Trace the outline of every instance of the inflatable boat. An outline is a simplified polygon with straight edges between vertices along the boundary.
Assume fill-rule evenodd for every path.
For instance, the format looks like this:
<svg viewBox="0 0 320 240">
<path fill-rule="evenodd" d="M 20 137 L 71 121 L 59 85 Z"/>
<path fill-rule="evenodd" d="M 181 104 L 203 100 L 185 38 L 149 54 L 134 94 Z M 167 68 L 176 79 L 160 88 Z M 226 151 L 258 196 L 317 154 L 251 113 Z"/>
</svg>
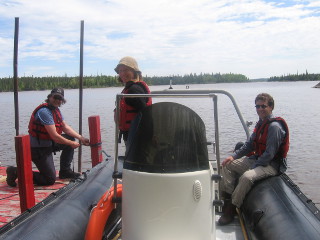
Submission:
<svg viewBox="0 0 320 240">
<path fill-rule="evenodd" d="M 233 98 L 229 93 L 219 90 L 205 91 L 171 91 L 153 92 L 151 97 L 161 97 L 173 94 L 182 97 L 205 97 L 212 98 L 214 103 L 215 139 L 215 160 L 210 160 L 207 146 L 212 143 L 208 142 L 206 136 L 206 126 L 197 113 L 184 105 L 172 102 L 158 102 L 144 109 L 132 123 L 128 140 L 126 152 L 123 163 L 118 160 L 118 149 L 115 143 L 115 157 L 98 165 L 82 177 L 68 185 L 0 229 L 0 239 L 78 239 L 95 240 L 99 239 L 114 240 L 171 240 L 182 239 L 186 240 L 243 239 L 273 239 L 289 240 L 296 239 L 320 239 L 320 214 L 318 209 L 285 174 L 263 180 L 255 184 L 247 196 L 237 218 L 232 224 L 225 226 L 216 226 L 216 221 L 220 214 L 222 203 L 219 199 L 219 140 L 216 98 L 218 93 L 227 95 L 232 101 L 248 136 L 247 127 Z M 121 97 L 131 97 L 127 94 L 118 94 L 117 103 Z M 116 129 L 115 140 L 118 133 Z"/>
</svg>

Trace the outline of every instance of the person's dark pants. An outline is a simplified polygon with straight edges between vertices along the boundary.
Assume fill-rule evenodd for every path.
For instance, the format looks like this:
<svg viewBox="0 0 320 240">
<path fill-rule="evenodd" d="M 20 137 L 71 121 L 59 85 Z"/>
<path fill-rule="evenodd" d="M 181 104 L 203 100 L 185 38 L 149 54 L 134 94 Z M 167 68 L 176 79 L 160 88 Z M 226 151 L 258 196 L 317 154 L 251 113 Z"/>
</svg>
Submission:
<svg viewBox="0 0 320 240">
<path fill-rule="evenodd" d="M 62 152 L 60 156 L 60 171 L 68 170 L 71 168 L 71 164 L 73 159 L 74 154 L 74 150 L 71 146 L 62 144 L 55 143 L 54 147 L 53 148 L 53 152 L 63 151 Z M 75 141 L 75 138 L 65 134 L 61 135 L 69 140 L 74 141 Z"/>
<path fill-rule="evenodd" d="M 32 160 L 35 165 L 38 168 L 39 172 L 33 172 L 33 180 L 35 184 L 40 185 L 54 185 L 56 178 L 56 172 L 53 159 L 52 152 L 62 151 L 60 158 L 60 171 L 69 170 L 71 167 L 71 163 L 73 159 L 74 150 L 71 146 L 62 144 L 55 144 L 53 147 L 31 148 Z M 72 141 L 76 140 L 74 138 L 67 135 L 62 136 Z"/>
</svg>

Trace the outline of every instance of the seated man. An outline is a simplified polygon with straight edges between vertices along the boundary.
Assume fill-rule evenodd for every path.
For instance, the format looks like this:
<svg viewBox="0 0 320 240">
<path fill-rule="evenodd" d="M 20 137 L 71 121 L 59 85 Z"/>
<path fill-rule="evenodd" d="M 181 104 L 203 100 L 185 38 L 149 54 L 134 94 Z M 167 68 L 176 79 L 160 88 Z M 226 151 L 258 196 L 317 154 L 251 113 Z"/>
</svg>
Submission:
<svg viewBox="0 0 320 240">
<path fill-rule="evenodd" d="M 247 193 L 248 193 L 255 181 L 263 179 L 270 176 L 274 176 L 286 170 L 286 158 L 289 147 L 289 132 L 287 124 L 282 118 L 273 116 L 272 112 L 274 108 L 274 100 L 268 93 L 260 93 L 255 99 L 255 106 L 259 119 L 252 134 L 247 142 L 240 148 L 222 162 L 222 174 L 223 178 L 221 183 L 222 197 L 225 201 L 225 205 L 223 209 L 223 214 L 217 222 L 221 225 L 226 225 L 233 221 L 236 208 L 240 208 Z M 236 187 L 236 180 L 239 180 Z M 243 158 L 243 156 L 250 156 Z"/>
</svg>

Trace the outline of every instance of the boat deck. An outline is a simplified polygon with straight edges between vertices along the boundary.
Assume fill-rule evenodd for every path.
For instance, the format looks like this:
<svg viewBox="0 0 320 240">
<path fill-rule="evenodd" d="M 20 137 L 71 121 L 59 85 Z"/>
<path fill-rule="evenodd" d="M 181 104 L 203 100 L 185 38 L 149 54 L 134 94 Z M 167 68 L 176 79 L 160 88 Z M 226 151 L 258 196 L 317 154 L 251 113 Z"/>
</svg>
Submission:
<svg viewBox="0 0 320 240">
<path fill-rule="evenodd" d="M 0 166 L 0 228 L 12 220 L 16 217 L 21 214 L 20 206 L 19 187 L 11 187 L 7 185 L 6 180 L 6 167 Z M 61 188 L 69 183 L 69 180 L 65 180 L 57 179 L 56 183 L 51 186 L 34 186 L 35 200 L 36 204 L 44 199 L 53 192 L 54 192 Z"/>
<path fill-rule="evenodd" d="M 219 240 L 245 240 L 244 235 L 241 228 L 240 222 L 238 217 L 235 217 L 234 221 L 233 222 L 229 224 L 224 226 L 220 226 L 216 225 L 216 239 Z M 221 213 L 216 213 L 215 217 L 217 222 L 221 215 Z"/>
</svg>

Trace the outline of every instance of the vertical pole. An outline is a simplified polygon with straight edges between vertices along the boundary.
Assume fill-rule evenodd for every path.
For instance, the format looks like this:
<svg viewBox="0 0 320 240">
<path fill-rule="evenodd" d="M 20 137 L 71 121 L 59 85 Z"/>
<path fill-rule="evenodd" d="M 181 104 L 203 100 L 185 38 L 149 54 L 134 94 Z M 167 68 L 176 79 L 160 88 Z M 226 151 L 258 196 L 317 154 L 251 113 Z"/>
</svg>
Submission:
<svg viewBox="0 0 320 240">
<path fill-rule="evenodd" d="M 82 135 L 82 112 L 83 94 L 83 47 L 84 29 L 84 22 L 82 19 L 81 24 L 80 43 L 80 67 L 79 92 L 79 134 Z M 78 152 L 78 172 L 81 172 L 82 170 L 82 162 L 81 158 L 82 152 L 82 145 L 80 145 Z"/>
<path fill-rule="evenodd" d="M 115 146 L 114 150 L 115 156 L 114 169 L 114 173 L 117 173 L 118 171 L 118 146 L 119 128 L 120 110 L 120 100 L 121 98 L 119 94 L 117 94 L 116 99 L 116 110 L 115 115 L 116 113 L 115 120 L 116 124 L 115 125 Z M 118 183 L 117 179 L 114 179 L 114 188 L 115 194 L 117 191 L 117 183 Z M 116 201 L 117 196 L 115 195 L 113 199 Z"/>
<path fill-rule="evenodd" d="M 29 135 L 20 135 L 15 137 L 16 163 L 17 161 L 19 191 L 20 199 L 20 204 L 21 212 L 23 212 L 29 208 L 33 207 L 35 205 L 35 201 L 33 181 L 33 177 L 31 159 L 31 153 L 30 140 Z"/>
<path fill-rule="evenodd" d="M 14 92 L 14 98 L 15 118 L 15 124 L 16 136 L 20 135 L 19 134 L 19 116 L 18 97 L 18 47 L 19 27 L 19 19 L 17 16 L 15 19 L 14 44 L 14 51 L 13 68 Z"/>
<path fill-rule="evenodd" d="M 92 163 L 92 167 L 96 166 L 98 163 L 102 162 L 102 153 L 101 140 L 100 121 L 100 117 L 98 116 L 90 116 L 88 119 L 90 136 L 91 154 Z"/>
<path fill-rule="evenodd" d="M 212 99 L 213 97 L 214 109 L 214 116 L 215 134 L 215 148 L 217 164 L 217 169 L 219 176 L 220 174 L 220 146 L 219 135 L 218 118 L 218 105 L 217 103 L 218 99 L 217 95 L 214 95 L 213 93 Z"/>
<path fill-rule="evenodd" d="M 215 148 L 216 154 L 217 168 L 217 172 L 219 176 L 221 174 L 220 163 L 220 149 L 219 132 L 219 127 L 218 122 L 219 124 L 218 117 L 218 99 L 217 95 L 213 94 L 212 96 L 214 107 L 214 116 L 215 134 Z M 221 190 L 220 192 L 221 186 L 220 188 L 221 181 L 219 181 L 218 188 L 218 199 L 221 199 Z"/>
</svg>

